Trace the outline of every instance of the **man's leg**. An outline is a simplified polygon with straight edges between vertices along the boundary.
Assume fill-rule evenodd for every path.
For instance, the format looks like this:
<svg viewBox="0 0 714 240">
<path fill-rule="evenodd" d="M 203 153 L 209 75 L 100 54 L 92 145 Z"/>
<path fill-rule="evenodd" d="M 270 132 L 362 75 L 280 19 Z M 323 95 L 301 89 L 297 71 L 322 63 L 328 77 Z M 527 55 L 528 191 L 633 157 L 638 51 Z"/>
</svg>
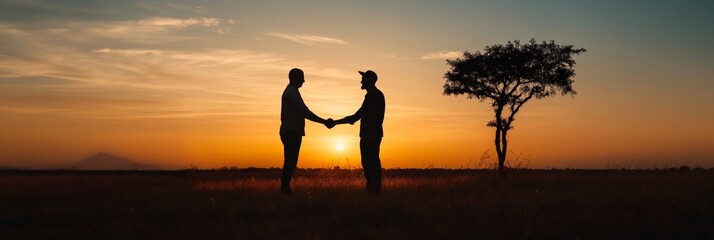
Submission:
<svg viewBox="0 0 714 240">
<path fill-rule="evenodd" d="M 379 138 L 372 142 L 372 149 L 373 169 L 374 173 L 371 175 L 373 175 L 374 183 L 373 188 L 375 193 L 379 193 L 382 189 L 382 161 L 379 157 L 379 150 L 382 144 L 382 138 Z"/>
<path fill-rule="evenodd" d="M 379 156 L 380 153 L 381 143 L 382 138 L 377 138 L 379 139 L 376 139 L 373 146 L 374 168 L 374 189 L 377 194 L 381 191 L 382 179 L 382 173 L 381 160 Z"/>
<path fill-rule="evenodd" d="M 364 138 L 360 138 L 360 146 L 361 162 L 363 169 L 366 182 L 366 190 L 368 193 L 372 193 L 372 179 L 371 162 L 369 158 L 369 151 L 370 153 L 369 147 L 368 140 Z"/>
<path fill-rule="evenodd" d="M 281 134 L 281 140 L 283 144 L 284 148 L 284 164 L 282 169 L 281 180 L 281 192 L 287 194 L 291 193 L 290 183 L 293 173 L 293 172 L 297 165 L 300 148 L 301 144 L 302 136 L 294 134 Z"/>
<path fill-rule="evenodd" d="M 366 184 L 367 192 L 371 194 L 375 194 L 380 192 L 381 186 L 381 162 L 379 158 L 379 151 L 381 140 L 381 138 L 374 139 L 366 138 L 362 138 L 360 141 L 361 158 L 366 180 Z"/>
</svg>

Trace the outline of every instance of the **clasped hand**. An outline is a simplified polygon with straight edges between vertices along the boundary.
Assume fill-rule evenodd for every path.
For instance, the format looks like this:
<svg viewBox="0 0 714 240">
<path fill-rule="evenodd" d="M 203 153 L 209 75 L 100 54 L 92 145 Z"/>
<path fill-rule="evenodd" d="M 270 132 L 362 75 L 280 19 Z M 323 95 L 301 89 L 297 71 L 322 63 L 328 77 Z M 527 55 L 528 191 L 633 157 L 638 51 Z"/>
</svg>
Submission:
<svg viewBox="0 0 714 240">
<path fill-rule="evenodd" d="M 334 120 L 332 118 L 328 118 L 324 124 L 328 129 L 329 129 L 333 128 L 336 124 Z"/>
<path fill-rule="evenodd" d="M 331 118 L 326 119 L 324 123 L 323 124 L 329 129 L 330 129 L 339 124 L 344 124 L 348 123 L 351 125 L 352 125 L 357 121 L 355 120 L 346 120 L 348 119 L 347 117 L 339 120 L 334 120 Z"/>
</svg>

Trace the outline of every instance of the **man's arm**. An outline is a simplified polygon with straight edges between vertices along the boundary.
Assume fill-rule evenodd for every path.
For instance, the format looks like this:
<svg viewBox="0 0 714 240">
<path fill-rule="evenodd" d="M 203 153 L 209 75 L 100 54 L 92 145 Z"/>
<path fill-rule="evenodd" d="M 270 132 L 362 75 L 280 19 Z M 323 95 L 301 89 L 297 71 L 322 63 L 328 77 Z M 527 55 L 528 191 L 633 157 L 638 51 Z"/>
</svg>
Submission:
<svg viewBox="0 0 714 240">
<path fill-rule="evenodd" d="M 351 115 L 352 116 L 347 116 L 341 119 L 337 120 L 334 121 L 334 124 L 347 124 L 345 123 L 353 124 L 357 121 L 361 119 L 364 113 L 364 110 L 367 100 L 365 97 L 365 99 L 362 104 L 362 105 L 355 114 Z"/>
<path fill-rule="evenodd" d="M 353 124 L 360 119 L 361 119 L 361 110 L 354 114 L 356 115 L 347 116 L 341 119 L 335 120 L 334 119 L 334 123 L 335 125 L 342 124 L 347 124 L 345 123 Z"/>
<path fill-rule="evenodd" d="M 300 111 L 305 118 L 311 121 L 312 121 L 324 124 L 328 121 L 320 117 L 315 114 L 307 107 L 299 93 L 297 93 L 296 98 L 297 98 L 295 102 L 296 106 L 295 107 L 300 110 Z"/>
<path fill-rule="evenodd" d="M 308 109 L 306 108 L 305 118 L 314 122 L 320 123 L 322 124 L 324 124 L 328 121 L 318 116 L 312 112 Z"/>
</svg>

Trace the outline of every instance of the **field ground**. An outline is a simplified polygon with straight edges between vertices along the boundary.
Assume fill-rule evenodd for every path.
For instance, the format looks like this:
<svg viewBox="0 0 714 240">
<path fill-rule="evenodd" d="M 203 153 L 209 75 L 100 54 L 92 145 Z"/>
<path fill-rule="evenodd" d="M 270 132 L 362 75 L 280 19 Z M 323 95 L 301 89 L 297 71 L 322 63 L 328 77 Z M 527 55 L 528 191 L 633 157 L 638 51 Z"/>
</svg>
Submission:
<svg viewBox="0 0 714 240">
<path fill-rule="evenodd" d="M 362 173 L 358 170 L 299 170 L 293 183 L 294 196 L 283 196 L 278 193 L 278 169 L 248 169 L 235 171 L 98 172 L 58 171 L 0 171 L 0 238 L 5 239 L 242 239 L 495 239 L 511 238 L 580 239 L 714 239 L 714 170 L 681 171 L 677 170 L 646 171 L 518 170 L 503 178 L 491 171 L 467 170 L 385 170 L 383 194 L 371 197 L 364 193 Z"/>
</svg>

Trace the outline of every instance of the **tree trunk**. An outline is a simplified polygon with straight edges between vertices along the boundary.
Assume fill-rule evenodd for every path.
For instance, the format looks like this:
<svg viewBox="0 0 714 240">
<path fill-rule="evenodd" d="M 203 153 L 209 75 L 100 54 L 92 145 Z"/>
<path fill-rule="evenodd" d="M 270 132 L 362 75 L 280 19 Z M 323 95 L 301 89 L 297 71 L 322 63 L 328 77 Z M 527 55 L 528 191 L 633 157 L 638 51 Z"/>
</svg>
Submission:
<svg viewBox="0 0 714 240">
<path fill-rule="evenodd" d="M 499 173 L 503 176 L 507 175 L 506 174 L 505 169 L 505 164 L 507 153 L 507 136 L 508 126 L 505 127 L 507 128 L 502 129 L 501 138 L 501 145 L 502 149 L 501 150 L 501 154 L 497 157 L 499 157 Z"/>
<path fill-rule="evenodd" d="M 507 140 L 506 136 L 507 130 L 500 127 L 496 127 L 495 142 L 497 155 L 498 157 L 498 170 L 501 175 L 505 175 L 505 164 L 507 149 Z"/>
<path fill-rule="evenodd" d="M 505 132 L 501 129 L 497 127 L 496 140 L 496 149 L 498 160 L 498 170 L 501 175 L 505 175 L 504 162 L 505 164 L 506 157 L 505 146 L 503 143 L 503 136 Z"/>
<path fill-rule="evenodd" d="M 495 139 L 496 150 L 498 158 L 498 165 L 500 175 L 505 175 L 504 163 L 505 163 L 506 156 L 505 147 L 506 149 L 505 135 L 507 130 L 503 121 L 502 117 L 501 117 L 503 109 L 504 104 L 498 104 L 495 110 L 496 119 L 495 124 L 496 131 L 495 135 Z"/>
<path fill-rule="evenodd" d="M 501 131 L 500 127 L 495 127 L 496 131 L 495 136 L 495 141 L 496 151 L 498 159 L 499 167 L 499 172 L 502 172 L 501 155 Z"/>
</svg>

